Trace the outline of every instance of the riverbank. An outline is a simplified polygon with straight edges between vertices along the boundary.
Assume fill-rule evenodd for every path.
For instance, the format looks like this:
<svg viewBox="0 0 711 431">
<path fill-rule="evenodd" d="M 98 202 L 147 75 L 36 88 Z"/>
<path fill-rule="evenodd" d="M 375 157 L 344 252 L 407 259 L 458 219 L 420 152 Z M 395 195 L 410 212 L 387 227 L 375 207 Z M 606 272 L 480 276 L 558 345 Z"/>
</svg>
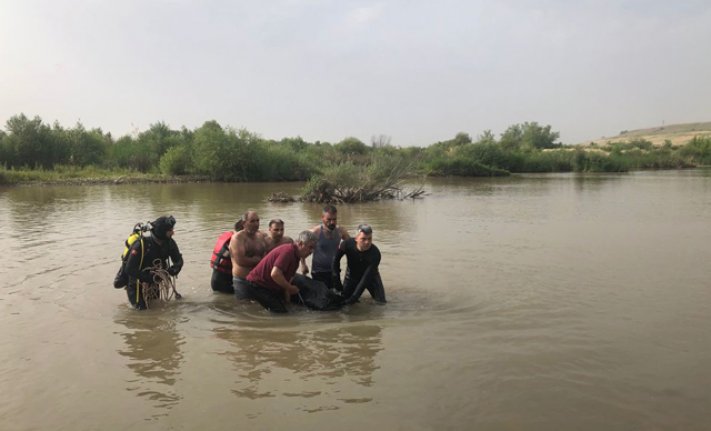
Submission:
<svg viewBox="0 0 711 431">
<path fill-rule="evenodd" d="M 16 170 L 0 169 L 0 185 L 12 186 L 19 185 L 71 185 L 126 184 L 155 183 L 191 183 L 210 182 L 209 177 L 192 175 L 180 176 L 173 176 L 158 174 L 151 174 L 132 171 L 117 171 L 92 168 L 72 169 L 63 168 L 54 170 L 38 170 L 24 169 Z"/>
</svg>

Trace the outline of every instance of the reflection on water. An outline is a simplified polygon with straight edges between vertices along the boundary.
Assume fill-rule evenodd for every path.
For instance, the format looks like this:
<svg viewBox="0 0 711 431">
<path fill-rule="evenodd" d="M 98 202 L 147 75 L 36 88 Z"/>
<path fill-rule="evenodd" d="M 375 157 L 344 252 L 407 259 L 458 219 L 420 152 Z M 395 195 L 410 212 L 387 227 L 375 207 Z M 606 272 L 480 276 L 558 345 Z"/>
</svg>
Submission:
<svg viewBox="0 0 711 431">
<path fill-rule="evenodd" d="M 236 396 L 253 399 L 279 396 L 309 398 L 320 396 L 330 401 L 330 409 L 339 408 L 333 404 L 338 400 L 345 403 L 370 402 L 369 397 L 352 397 L 333 389 L 334 384 L 348 382 L 368 388 L 373 384 L 373 372 L 378 369 L 375 358 L 382 349 L 381 328 L 376 325 L 364 323 L 343 326 L 304 330 L 299 328 L 261 329 L 257 328 L 239 329 L 228 327 L 215 327 L 214 332 L 217 337 L 230 343 L 230 349 L 223 353 L 233 364 L 239 378 L 235 383 L 236 387 L 233 391 Z M 274 380 L 282 378 L 286 373 L 295 375 L 298 379 L 288 379 L 286 386 Z"/>
<path fill-rule="evenodd" d="M 183 397 L 173 389 L 179 374 L 183 359 L 181 347 L 184 342 L 183 336 L 176 329 L 176 316 L 165 313 L 165 310 L 152 310 L 145 313 L 136 313 L 132 310 L 126 310 L 114 319 L 115 323 L 126 329 L 118 333 L 125 343 L 125 347 L 118 350 L 118 354 L 127 359 L 127 367 L 136 374 L 136 378 L 126 382 L 126 390 L 152 403 L 154 408 L 160 411 L 153 416 L 167 415 L 169 410 L 176 406 Z"/>
</svg>

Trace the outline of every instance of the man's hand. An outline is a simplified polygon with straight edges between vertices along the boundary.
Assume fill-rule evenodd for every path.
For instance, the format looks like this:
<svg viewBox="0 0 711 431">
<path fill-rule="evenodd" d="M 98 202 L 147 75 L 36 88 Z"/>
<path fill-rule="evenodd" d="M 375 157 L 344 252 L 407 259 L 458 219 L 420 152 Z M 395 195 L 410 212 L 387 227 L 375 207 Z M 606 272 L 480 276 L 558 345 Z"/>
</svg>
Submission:
<svg viewBox="0 0 711 431">
<path fill-rule="evenodd" d="M 344 288 L 342 283 L 340 279 L 340 274 L 341 273 L 333 271 L 331 276 L 332 278 L 332 284 L 333 288 L 340 292 L 342 292 Z"/>
<path fill-rule="evenodd" d="M 309 269 L 308 265 L 304 264 L 302 264 L 300 270 L 303 275 L 307 275 L 309 273 Z"/>
<path fill-rule="evenodd" d="M 286 304 L 290 303 L 291 299 L 291 296 L 299 293 L 299 289 L 295 286 L 290 284 L 288 289 L 284 289 L 284 296 L 285 302 Z"/>
<path fill-rule="evenodd" d="M 139 277 L 138 277 L 140 281 L 148 283 L 153 283 L 154 281 L 154 272 L 149 270 L 144 270 L 139 273 Z"/>
<path fill-rule="evenodd" d="M 342 304 L 345 305 L 350 305 L 359 302 L 358 298 L 356 298 L 353 296 L 349 297 L 351 298 L 347 298 L 342 301 Z"/>
</svg>

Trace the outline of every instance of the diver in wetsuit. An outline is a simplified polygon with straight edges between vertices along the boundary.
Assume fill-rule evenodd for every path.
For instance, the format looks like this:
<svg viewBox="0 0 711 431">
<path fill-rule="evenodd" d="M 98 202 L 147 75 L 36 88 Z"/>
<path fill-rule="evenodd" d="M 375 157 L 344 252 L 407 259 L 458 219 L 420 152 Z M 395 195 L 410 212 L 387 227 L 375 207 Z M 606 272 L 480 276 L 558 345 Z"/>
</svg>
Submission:
<svg viewBox="0 0 711 431">
<path fill-rule="evenodd" d="M 382 303 L 387 302 L 382 281 L 378 268 L 381 258 L 380 250 L 372 242 L 372 227 L 366 224 L 360 224 L 357 229 L 356 237 L 345 240 L 340 245 L 333 260 L 332 269 L 332 276 L 336 284 L 340 284 L 340 260 L 344 254 L 347 258 L 347 268 L 342 289 L 345 304 L 356 303 L 366 288 L 375 301 Z"/>
<path fill-rule="evenodd" d="M 173 216 L 162 216 L 151 223 L 150 235 L 144 236 L 132 243 L 128 256 L 125 270 L 128 275 L 129 282 L 126 288 L 130 303 L 136 308 L 142 310 L 147 308 L 142 292 L 141 282 L 154 283 L 154 277 L 152 269 L 157 260 L 162 269 L 166 269 L 170 275 L 175 276 L 181 271 L 183 264 L 183 259 L 176 242 L 172 238 L 176 221 Z M 173 265 L 169 266 L 169 258 Z"/>
</svg>

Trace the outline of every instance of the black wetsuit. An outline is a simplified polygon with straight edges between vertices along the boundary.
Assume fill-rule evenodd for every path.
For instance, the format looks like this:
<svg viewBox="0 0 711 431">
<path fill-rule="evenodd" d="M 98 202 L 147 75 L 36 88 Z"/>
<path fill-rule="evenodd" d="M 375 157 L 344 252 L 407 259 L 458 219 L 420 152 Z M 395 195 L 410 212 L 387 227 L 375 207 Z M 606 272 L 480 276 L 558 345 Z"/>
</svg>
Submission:
<svg viewBox="0 0 711 431">
<path fill-rule="evenodd" d="M 170 274 L 175 276 L 179 273 L 183 265 L 183 259 L 176 242 L 171 237 L 160 244 L 154 239 L 152 235 L 147 235 L 136 241 L 132 244 L 127 258 L 125 270 L 129 278 L 129 282 L 126 288 L 130 303 L 137 309 L 145 309 L 146 305 L 138 281 L 142 281 L 152 283 L 154 278 L 149 269 L 154 266 L 154 262 L 159 261 L 161 268 L 167 269 Z M 172 266 L 169 266 L 168 258 L 172 262 Z M 143 252 L 141 243 L 143 243 Z"/>
<path fill-rule="evenodd" d="M 357 301 L 366 288 L 376 301 L 384 303 L 386 302 L 385 294 L 383 285 L 378 268 L 381 259 L 381 255 L 377 246 L 373 245 L 367 250 L 362 252 L 357 250 L 355 239 L 351 238 L 341 242 L 334 259 L 332 267 L 335 276 L 340 273 L 340 259 L 345 254 L 347 258 L 347 270 L 344 280 L 343 295 L 346 299 L 346 303 L 352 303 Z"/>
</svg>

